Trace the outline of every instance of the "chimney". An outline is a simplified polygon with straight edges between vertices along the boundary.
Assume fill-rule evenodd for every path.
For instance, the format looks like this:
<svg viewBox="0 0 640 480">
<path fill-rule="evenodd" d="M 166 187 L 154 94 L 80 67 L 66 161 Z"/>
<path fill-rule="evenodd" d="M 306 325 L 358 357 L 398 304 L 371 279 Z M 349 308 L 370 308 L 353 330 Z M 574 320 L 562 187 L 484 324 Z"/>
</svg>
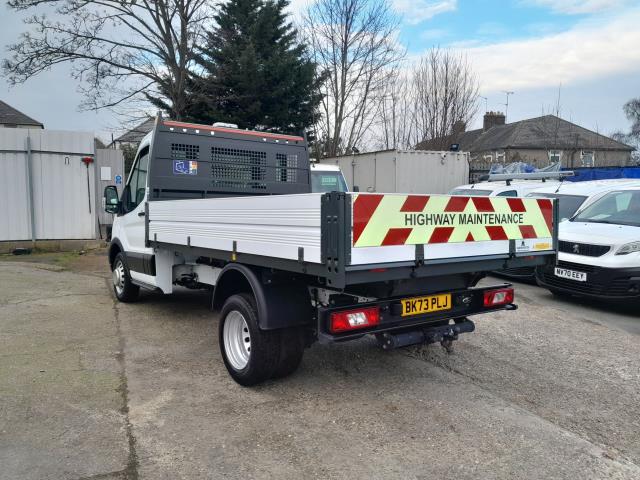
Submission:
<svg viewBox="0 0 640 480">
<path fill-rule="evenodd" d="M 452 132 L 455 137 L 465 132 L 466 130 L 466 122 L 462 120 L 457 120 L 453 125 Z"/>
<path fill-rule="evenodd" d="M 490 129 L 495 126 L 505 125 L 505 115 L 500 112 L 487 112 L 484 116 L 483 127 L 483 131 L 486 131 Z"/>
</svg>

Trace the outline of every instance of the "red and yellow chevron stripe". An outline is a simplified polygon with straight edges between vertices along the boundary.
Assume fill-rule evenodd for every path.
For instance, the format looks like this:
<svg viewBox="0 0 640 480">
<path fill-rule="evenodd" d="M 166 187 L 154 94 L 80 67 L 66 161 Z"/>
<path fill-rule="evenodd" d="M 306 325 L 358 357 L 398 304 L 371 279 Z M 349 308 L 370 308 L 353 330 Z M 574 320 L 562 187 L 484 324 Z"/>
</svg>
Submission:
<svg viewBox="0 0 640 480">
<path fill-rule="evenodd" d="M 553 201 L 549 199 L 495 197 L 474 197 L 385 194 L 353 194 L 353 247 L 471 242 L 497 240 L 552 238 L 553 224 Z"/>
</svg>

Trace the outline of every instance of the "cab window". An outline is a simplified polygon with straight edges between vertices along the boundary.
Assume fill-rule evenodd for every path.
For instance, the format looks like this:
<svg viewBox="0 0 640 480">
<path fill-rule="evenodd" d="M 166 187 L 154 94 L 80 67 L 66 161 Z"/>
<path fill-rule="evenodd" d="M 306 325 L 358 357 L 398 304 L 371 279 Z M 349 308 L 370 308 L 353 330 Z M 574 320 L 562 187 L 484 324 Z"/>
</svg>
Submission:
<svg viewBox="0 0 640 480">
<path fill-rule="evenodd" d="M 141 203 L 145 196 L 149 157 L 148 150 L 143 151 L 136 161 L 130 174 L 125 192 L 125 209 L 128 213 L 133 210 Z"/>
<path fill-rule="evenodd" d="M 510 190 L 508 191 L 504 191 L 497 194 L 496 196 L 503 197 L 515 197 L 517 196 L 517 192 L 514 190 Z"/>
</svg>

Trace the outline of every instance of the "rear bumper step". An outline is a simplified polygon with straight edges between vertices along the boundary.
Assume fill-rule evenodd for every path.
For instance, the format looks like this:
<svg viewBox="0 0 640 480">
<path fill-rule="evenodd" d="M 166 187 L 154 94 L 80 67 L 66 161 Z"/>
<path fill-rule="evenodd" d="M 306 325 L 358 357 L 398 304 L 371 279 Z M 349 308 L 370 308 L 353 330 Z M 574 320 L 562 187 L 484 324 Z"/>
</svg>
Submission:
<svg viewBox="0 0 640 480">
<path fill-rule="evenodd" d="M 475 324 L 470 320 L 467 319 L 458 323 L 452 325 L 432 326 L 406 332 L 398 333 L 386 332 L 377 336 L 383 350 L 390 350 L 417 344 L 429 344 L 441 342 L 448 340 L 457 340 L 459 334 L 464 333 L 472 333 L 475 329 Z"/>
</svg>

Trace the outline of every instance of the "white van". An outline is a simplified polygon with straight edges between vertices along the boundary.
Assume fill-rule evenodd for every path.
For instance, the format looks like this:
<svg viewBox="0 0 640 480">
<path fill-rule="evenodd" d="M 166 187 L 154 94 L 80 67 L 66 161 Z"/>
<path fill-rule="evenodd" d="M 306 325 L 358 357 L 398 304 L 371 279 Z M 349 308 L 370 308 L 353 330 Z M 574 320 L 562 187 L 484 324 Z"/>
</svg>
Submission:
<svg viewBox="0 0 640 480">
<path fill-rule="evenodd" d="M 338 165 L 328 165 L 315 162 L 310 164 L 311 190 L 314 193 L 325 193 L 334 191 L 341 192 L 348 192 L 348 186 Z"/>
<path fill-rule="evenodd" d="M 600 180 L 577 182 L 563 182 L 559 185 L 552 185 L 539 188 L 532 191 L 526 196 L 533 197 L 552 198 L 559 200 L 559 217 L 561 221 L 571 218 L 576 212 L 601 196 L 613 190 L 628 187 L 640 186 L 640 179 L 609 179 L 607 180 Z"/>
<path fill-rule="evenodd" d="M 562 223 L 558 226 L 561 234 L 567 219 L 572 217 L 580 209 L 585 207 L 605 194 L 613 190 L 628 187 L 640 186 L 640 179 L 611 179 L 609 180 L 602 180 L 578 182 L 564 182 L 539 188 L 530 192 L 527 197 L 549 198 L 558 200 L 559 213 L 558 217 Z M 498 271 L 500 275 L 525 281 L 533 282 L 535 278 L 535 268 L 521 267 Z"/>
<path fill-rule="evenodd" d="M 469 196 L 512 197 L 525 197 L 530 192 L 545 186 L 559 186 L 560 182 L 555 180 L 547 180 L 543 182 L 542 180 L 514 180 L 512 181 L 492 181 L 463 185 L 455 188 L 449 192 L 449 195 Z"/>
<path fill-rule="evenodd" d="M 562 222 L 559 231 L 558 261 L 556 265 L 550 264 L 537 269 L 536 277 L 539 284 L 547 288 L 554 294 L 571 294 L 611 300 L 640 299 L 640 186 L 622 186 L 601 196 L 587 205 L 568 221 Z"/>
</svg>

